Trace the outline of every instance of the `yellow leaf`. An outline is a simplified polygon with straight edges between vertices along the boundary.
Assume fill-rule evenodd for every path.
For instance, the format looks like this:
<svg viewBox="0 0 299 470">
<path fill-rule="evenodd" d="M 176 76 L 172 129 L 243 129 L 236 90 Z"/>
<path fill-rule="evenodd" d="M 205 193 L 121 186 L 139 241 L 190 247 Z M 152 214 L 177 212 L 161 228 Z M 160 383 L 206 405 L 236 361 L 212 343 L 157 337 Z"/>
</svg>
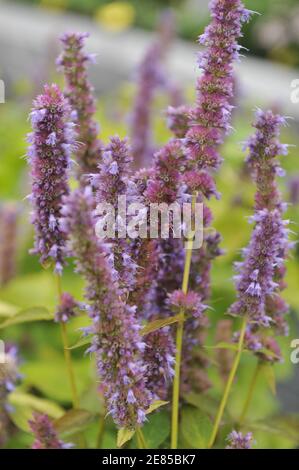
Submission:
<svg viewBox="0 0 299 470">
<path fill-rule="evenodd" d="M 132 439 L 136 431 L 135 430 L 131 430 L 124 428 L 120 428 L 122 429 L 119 429 L 117 437 L 117 447 L 121 447 L 127 442 Z"/>
<path fill-rule="evenodd" d="M 151 413 L 162 406 L 163 406 L 169 403 L 168 401 L 156 400 L 151 404 L 149 408 L 146 412 L 146 414 L 150 414 Z"/>
<path fill-rule="evenodd" d="M 170 317 L 163 319 L 158 319 L 151 322 L 146 325 L 141 331 L 141 335 L 146 335 L 157 330 L 169 325 L 173 324 L 177 322 L 181 319 L 181 315 L 179 313 L 178 315 Z"/>
</svg>

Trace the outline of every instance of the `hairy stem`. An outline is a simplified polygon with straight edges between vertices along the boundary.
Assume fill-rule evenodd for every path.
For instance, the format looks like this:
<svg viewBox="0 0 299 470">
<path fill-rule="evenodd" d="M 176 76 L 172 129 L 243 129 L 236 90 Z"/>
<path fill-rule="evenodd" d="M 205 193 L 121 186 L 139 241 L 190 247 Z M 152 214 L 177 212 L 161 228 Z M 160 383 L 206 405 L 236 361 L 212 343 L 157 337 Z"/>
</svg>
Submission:
<svg viewBox="0 0 299 470">
<path fill-rule="evenodd" d="M 177 325 L 176 344 L 175 371 L 173 386 L 172 409 L 171 438 L 171 449 L 177 449 L 178 439 L 179 415 L 180 382 L 183 339 L 185 315 L 182 309 L 180 313 L 180 318 Z M 188 292 L 189 279 L 192 257 L 193 244 L 194 240 L 194 233 L 188 235 L 185 260 L 182 288 L 184 294 Z M 197 201 L 197 194 L 192 195 L 192 213 L 194 214 L 196 199 Z"/>
<path fill-rule="evenodd" d="M 252 401 L 252 400 L 257 382 L 261 368 L 261 364 L 262 363 L 258 362 L 255 368 L 255 370 L 249 387 L 248 392 L 243 408 L 242 412 L 239 419 L 239 425 L 243 424 Z"/>
<path fill-rule="evenodd" d="M 247 318 L 246 315 L 243 319 L 238 345 L 238 349 L 227 381 L 223 396 L 217 413 L 212 433 L 208 446 L 208 448 L 212 448 L 216 439 L 219 429 L 219 428 L 228 399 L 236 374 L 240 361 L 243 349 L 246 329 L 247 323 Z"/>
</svg>

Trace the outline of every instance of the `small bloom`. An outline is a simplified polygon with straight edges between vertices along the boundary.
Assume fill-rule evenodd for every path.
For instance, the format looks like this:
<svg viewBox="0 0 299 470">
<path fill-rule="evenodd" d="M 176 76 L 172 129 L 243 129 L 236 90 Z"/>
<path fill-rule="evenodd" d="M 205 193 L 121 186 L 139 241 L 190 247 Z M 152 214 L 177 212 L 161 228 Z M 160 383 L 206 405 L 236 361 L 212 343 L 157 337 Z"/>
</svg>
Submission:
<svg viewBox="0 0 299 470">
<path fill-rule="evenodd" d="M 29 422 L 30 428 L 33 434 L 35 439 L 32 445 L 32 449 L 68 449 L 74 446 L 72 445 L 74 444 L 66 443 L 59 439 L 57 433 L 54 428 L 53 424 L 50 420 L 48 416 L 45 414 L 35 412 L 32 418 Z"/>
<path fill-rule="evenodd" d="M 244 435 L 240 432 L 233 430 L 228 436 L 226 440 L 228 441 L 228 446 L 227 444 L 226 449 L 251 449 L 253 444 L 254 444 L 253 435 L 251 432 Z"/>
<path fill-rule="evenodd" d="M 60 303 L 57 308 L 57 310 L 55 314 L 55 321 L 57 322 L 61 322 L 65 323 L 69 321 L 69 320 L 77 315 L 78 311 L 79 310 L 83 308 L 82 304 L 78 302 L 74 299 L 72 295 L 66 292 L 63 292 L 61 296 Z"/>
</svg>

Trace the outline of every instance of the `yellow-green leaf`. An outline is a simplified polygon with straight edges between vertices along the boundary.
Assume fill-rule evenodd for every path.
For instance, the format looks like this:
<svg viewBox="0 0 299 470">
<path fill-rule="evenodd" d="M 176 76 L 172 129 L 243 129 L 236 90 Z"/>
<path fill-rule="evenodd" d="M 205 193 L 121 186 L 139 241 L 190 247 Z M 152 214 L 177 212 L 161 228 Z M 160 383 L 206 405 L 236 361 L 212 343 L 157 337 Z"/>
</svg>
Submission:
<svg viewBox="0 0 299 470">
<path fill-rule="evenodd" d="M 15 315 L 8 318 L 0 324 L 0 329 L 2 329 L 13 325 L 37 321 L 49 321 L 54 319 L 54 315 L 49 312 L 46 308 L 42 307 L 31 307 L 33 308 L 26 309 L 19 312 Z"/>
<path fill-rule="evenodd" d="M 141 331 L 141 335 L 146 335 L 169 325 L 173 324 L 177 322 L 181 319 L 181 315 L 179 313 L 178 315 L 170 317 L 163 319 L 158 319 L 151 322 L 146 325 Z"/>
<path fill-rule="evenodd" d="M 19 308 L 16 306 L 12 304 L 0 301 L 0 317 L 10 317 L 14 315 L 18 312 Z"/>
<path fill-rule="evenodd" d="M 62 416 L 54 422 L 54 426 L 57 432 L 64 435 L 70 435 L 82 430 L 88 426 L 92 422 L 96 415 L 86 410 L 80 409 L 73 409 L 68 411 Z"/>
<path fill-rule="evenodd" d="M 70 350 L 76 349 L 90 344 L 92 340 L 92 336 L 90 334 L 89 336 L 83 337 L 82 337 L 73 345 L 68 348 Z"/>
<path fill-rule="evenodd" d="M 150 406 L 146 412 L 146 414 L 150 414 L 151 413 L 162 406 L 163 406 L 169 403 L 168 401 L 156 400 Z"/>
<path fill-rule="evenodd" d="M 131 440 L 134 435 L 136 431 L 135 430 L 131 430 L 124 428 L 120 428 L 117 435 L 117 447 L 121 447 L 127 442 Z"/>
</svg>

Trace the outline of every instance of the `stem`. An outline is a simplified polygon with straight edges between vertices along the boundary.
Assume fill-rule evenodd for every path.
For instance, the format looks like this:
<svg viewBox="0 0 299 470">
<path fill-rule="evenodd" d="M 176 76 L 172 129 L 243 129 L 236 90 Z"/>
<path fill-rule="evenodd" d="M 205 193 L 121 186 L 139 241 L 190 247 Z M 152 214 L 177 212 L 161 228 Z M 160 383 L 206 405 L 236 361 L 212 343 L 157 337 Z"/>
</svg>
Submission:
<svg viewBox="0 0 299 470">
<path fill-rule="evenodd" d="M 60 322 L 62 340 L 63 344 L 65 361 L 71 390 L 72 396 L 73 408 L 75 409 L 80 407 L 75 378 L 73 367 L 70 350 L 69 351 L 68 346 L 67 330 L 65 322 Z M 57 283 L 57 287 L 59 299 L 61 299 L 62 293 L 61 283 L 61 279 L 59 275 L 56 276 Z"/>
<path fill-rule="evenodd" d="M 139 449 L 145 449 L 147 448 L 145 439 L 142 431 L 140 427 L 137 427 L 136 430 L 136 435 Z"/>
<path fill-rule="evenodd" d="M 183 344 L 184 324 L 185 318 L 183 309 L 180 312 L 180 319 L 177 326 L 176 343 L 175 369 L 175 373 L 173 385 L 172 410 L 171 437 L 171 449 L 177 449 L 178 440 L 179 410 L 180 384 L 182 349 Z M 194 237 L 194 232 L 191 237 L 189 235 L 187 244 L 184 269 L 182 287 L 182 291 L 186 294 L 188 290 L 190 271 L 191 266 Z M 197 193 L 192 196 L 192 213 L 194 214 L 196 200 L 197 198 Z"/>
<path fill-rule="evenodd" d="M 105 432 L 105 414 L 104 414 L 100 416 L 99 424 L 99 428 L 97 438 L 97 449 L 101 449 L 102 447 L 104 434 Z"/>
<path fill-rule="evenodd" d="M 212 448 L 218 433 L 219 428 L 228 399 L 231 390 L 236 374 L 240 361 L 243 349 L 246 329 L 247 324 L 247 320 L 246 315 L 243 319 L 238 346 L 238 350 L 233 363 L 223 395 L 217 414 L 212 433 L 208 446 L 208 448 Z"/>
<path fill-rule="evenodd" d="M 239 419 L 239 425 L 243 424 L 244 421 L 252 401 L 253 396 L 258 377 L 261 369 L 261 365 L 259 361 L 255 368 L 255 370 L 251 381 L 246 399 L 243 408 L 242 412 Z"/>
</svg>

